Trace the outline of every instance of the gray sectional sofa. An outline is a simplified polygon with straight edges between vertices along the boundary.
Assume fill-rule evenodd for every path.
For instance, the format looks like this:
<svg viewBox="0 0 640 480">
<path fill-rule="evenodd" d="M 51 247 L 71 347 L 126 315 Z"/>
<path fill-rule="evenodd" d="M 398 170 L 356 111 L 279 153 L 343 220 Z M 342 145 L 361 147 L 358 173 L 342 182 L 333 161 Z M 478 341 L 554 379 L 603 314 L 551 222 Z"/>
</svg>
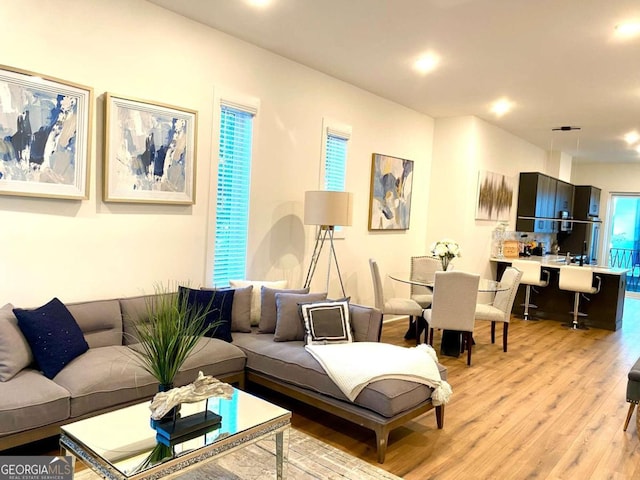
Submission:
<svg viewBox="0 0 640 480">
<path fill-rule="evenodd" d="M 384 462 L 389 434 L 391 430 L 428 411 L 435 408 L 438 428 L 443 428 L 444 418 L 444 405 L 433 407 L 431 400 L 432 388 L 412 381 L 389 379 L 371 382 L 352 403 L 327 375 L 321 365 L 305 350 L 303 341 L 298 340 L 283 342 L 274 342 L 274 334 L 258 334 L 252 333 L 234 333 L 234 341 L 247 355 L 246 382 L 258 384 L 296 399 L 374 431 L 376 435 L 376 448 L 379 464 Z M 350 312 L 354 341 L 379 342 L 382 324 L 382 313 L 374 308 L 351 304 Z M 446 367 L 439 365 L 440 373 L 443 380 L 447 378 Z"/>
<path fill-rule="evenodd" d="M 158 382 L 139 365 L 129 347 L 135 340 L 133 323 L 146 314 L 145 296 L 118 299 L 91 301 L 66 305 L 80 327 L 89 346 L 88 350 L 68 364 L 52 379 L 47 378 L 30 364 L 6 381 L 0 381 L 0 450 L 59 434 L 59 425 L 151 398 L 158 390 Z M 203 338 L 176 378 L 176 385 L 184 385 L 194 380 L 200 371 L 232 383 L 243 385 L 246 356 L 238 347 L 215 338 Z M 0 369 L 6 378 L 8 370 L 20 368 L 13 359 L 29 344 L 19 339 L 11 343 L 0 340 Z M 0 337 L 16 333 L 9 328 L 16 323 L 9 305 L 0 309 Z M 6 352 L 11 344 L 14 352 Z"/>
<path fill-rule="evenodd" d="M 56 376 L 49 380 L 31 364 L 19 369 L 10 357 L 16 352 L 7 352 L 7 348 L 25 349 L 26 341 L 0 342 L 0 378 L 12 368 L 20 370 L 7 380 L 0 382 L 0 451 L 15 446 L 58 434 L 60 425 L 150 398 L 157 392 L 158 383 L 137 362 L 130 350 L 130 345 L 135 342 L 133 322 L 140 321 L 146 313 L 145 296 L 91 301 L 66 305 L 80 327 L 90 348 L 63 368 Z M 398 380 L 384 380 L 372 383 L 363 390 L 354 402 L 350 402 L 329 378 L 320 365 L 305 349 L 302 340 L 274 341 L 274 333 L 259 333 L 257 327 L 246 328 L 249 322 L 242 322 L 242 331 L 233 331 L 233 343 L 213 338 L 203 338 L 183 366 L 175 382 L 177 387 L 193 381 L 199 371 L 244 388 L 245 382 L 259 384 L 376 431 L 378 462 L 384 461 L 389 431 L 433 408 L 430 388 L 414 382 Z M 354 341 L 379 341 L 382 323 L 382 313 L 374 308 L 349 305 Z M 0 335 L 13 325 L 13 336 L 17 328 L 9 305 L 0 309 Z M 435 407 L 438 428 L 443 428 L 444 406 Z M 234 298 L 234 315 L 250 315 L 246 308 L 237 308 Z M 446 370 L 441 366 L 441 374 L 446 380 Z"/>
</svg>

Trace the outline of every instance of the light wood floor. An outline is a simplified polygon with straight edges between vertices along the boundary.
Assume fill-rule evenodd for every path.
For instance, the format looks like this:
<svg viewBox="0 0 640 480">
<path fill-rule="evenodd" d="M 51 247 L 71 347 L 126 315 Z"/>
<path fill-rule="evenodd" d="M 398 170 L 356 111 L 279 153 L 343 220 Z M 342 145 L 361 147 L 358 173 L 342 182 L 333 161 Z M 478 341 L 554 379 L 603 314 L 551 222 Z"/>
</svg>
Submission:
<svg viewBox="0 0 640 480">
<path fill-rule="evenodd" d="M 439 357 L 447 368 L 454 395 L 446 408 L 444 430 L 437 430 L 434 414 L 430 412 L 391 433 L 384 469 L 408 480 L 441 479 L 614 479 L 640 479 L 640 445 L 634 416 L 626 433 L 622 429 L 628 406 L 625 395 L 628 370 L 640 355 L 640 300 L 627 299 L 623 327 L 618 333 L 595 329 L 584 331 L 569 331 L 553 321 L 527 322 L 516 319 L 511 322 L 508 353 L 502 353 L 499 335 L 495 345 L 490 344 L 488 323 L 480 322 L 476 330 L 472 366 L 467 368 L 465 358 Z M 377 466 L 373 432 L 290 400 L 267 392 L 256 392 L 294 411 L 293 426 Z M 412 346 L 413 342 L 403 341 L 406 320 L 384 324 L 383 342 Z M 49 443 L 39 447 L 28 446 L 24 449 L 30 454 L 57 454 L 56 444 Z M 437 350 L 440 338 L 436 335 L 435 345 Z"/>
<path fill-rule="evenodd" d="M 434 414 L 430 412 L 391 433 L 385 464 L 380 467 L 408 480 L 416 479 L 640 479 L 640 443 L 636 428 L 635 414 L 626 432 L 622 430 L 628 407 L 625 397 L 628 370 L 640 355 L 640 300 L 628 300 L 625 304 L 623 328 L 616 332 L 594 329 L 586 331 L 570 331 L 554 321 L 527 322 L 517 319 L 512 320 L 509 335 L 509 351 L 503 354 L 499 335 L 494 346 L 490 344 L 488 321 L 477 326 L 471 367 L 466 367 L 466 358 L 440 357 L 441 362 L 448 367 L 448 376 L 455 395 L 446 407 L 444 430 L 437 430 Z M 297 405 L 294 426 L 372 463 L 376 463 L 375 445 L 373 433 L 324 414 Z M 383 342 L 412 346 L 403 339 L 407 323 L 401 321 L 384 324 Z M 438 351 L 439 338 L 436 334 L 434 345 Z"/>
</svg>

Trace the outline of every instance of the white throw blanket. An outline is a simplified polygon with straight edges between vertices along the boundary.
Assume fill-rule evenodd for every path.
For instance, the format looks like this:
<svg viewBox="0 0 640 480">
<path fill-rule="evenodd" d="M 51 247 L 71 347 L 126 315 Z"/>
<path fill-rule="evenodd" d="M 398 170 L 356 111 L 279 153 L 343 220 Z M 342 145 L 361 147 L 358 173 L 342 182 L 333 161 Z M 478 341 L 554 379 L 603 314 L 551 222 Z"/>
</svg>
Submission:
<svg viewBox="0 0 640 480">
<path fill-rule="evenodd" d="M 447 403 L 452 393 L 450 385 L 441 378 L 437 363 L 437 355 L 431 346 L 424 344 L 411 348 L 373 342 L 355 342 L 351 343 L 320 345 L 308 345 L 304 347 L 322 366 L 328 375 L 348 398 L 353 401 L 368 384 L 375 381 L 385 379 L 398 379 L 412 381 L 424 384 L 433 388 L 432 401 L 435 406 Z"/>
</svg>

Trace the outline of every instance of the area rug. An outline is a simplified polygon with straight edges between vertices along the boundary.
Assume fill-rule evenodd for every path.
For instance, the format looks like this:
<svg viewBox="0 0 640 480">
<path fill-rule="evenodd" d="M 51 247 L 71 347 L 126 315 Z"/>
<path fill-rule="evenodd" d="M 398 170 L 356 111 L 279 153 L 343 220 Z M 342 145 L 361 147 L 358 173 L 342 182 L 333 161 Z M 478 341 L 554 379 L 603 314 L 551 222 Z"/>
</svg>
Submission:
<svg viewBox="0 0 640 480">
<path fill-rule="evenodd" d="M 292 428 L 290 432 L 288 457 L 287 478 L 293 480 L 345 479 L 350 480 L 400 480 L 400 478 L 301 432 Z M 252 480 L 275 479 L 275 442 L 273 438 L 259 441 L 244 448 L 239 449 L 174 478 L 181 480 Z M 84 470 L 73 476 L 77 480 L 92 480 L 100 478 L 91 471 Z"/>
</svg>

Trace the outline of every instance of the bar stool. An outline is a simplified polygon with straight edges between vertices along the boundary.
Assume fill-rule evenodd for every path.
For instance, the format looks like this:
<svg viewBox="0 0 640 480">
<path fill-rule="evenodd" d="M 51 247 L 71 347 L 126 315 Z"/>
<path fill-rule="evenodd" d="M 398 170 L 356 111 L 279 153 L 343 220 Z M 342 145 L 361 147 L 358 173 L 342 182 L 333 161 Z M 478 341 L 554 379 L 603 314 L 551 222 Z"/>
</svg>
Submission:
<svg viewBox="0 0 640 480">
<path fill-rule="evenodd" d="M 573 317 L 572 323 L 562 325 L 574 329 L 588 329 L 585 325 L 578 322 L 578 316 L 586 316 L 586 314 L 579 312 L 579 301 L 581 293 L 588 300 L 584 294 L 595 294 L 600 291 L 601 283 L 601 277 L 595 276 L 597 284 L 594 288 L 593 281 L 594 276 L 591 268 L 587 267 L 573 266 L 560 266 L 559 283 L 559 289 L 575 292 L 574 302 Z"/>
<path fill-rule="evenodd" d="M 529 308 L 537 308 L 537 305 L 531 304 L 530 301 L 532 287 L 544 287 L 548 286 L 550 274 L 548 270 L 542 270 L 540 262 L 528 260 L 512 260 L 512 266 L 523 272 L 520 283 L 526 286 L 523 319 L 526 320 L 538 320 L 535 318 L 530 318 L 529 313 Z M 543 274 L 545 278 L 541 278 Z"/>
</svg>

